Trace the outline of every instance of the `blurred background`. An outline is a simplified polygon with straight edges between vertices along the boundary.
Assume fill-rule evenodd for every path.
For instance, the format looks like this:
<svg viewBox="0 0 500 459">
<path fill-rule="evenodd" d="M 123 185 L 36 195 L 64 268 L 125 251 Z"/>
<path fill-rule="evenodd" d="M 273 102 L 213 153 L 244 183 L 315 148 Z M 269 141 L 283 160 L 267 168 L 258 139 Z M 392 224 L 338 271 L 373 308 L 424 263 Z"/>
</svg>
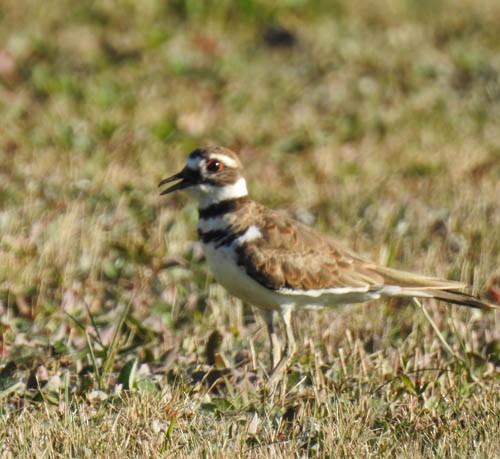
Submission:
<svg viewBox="0 0 500 459">
<path fill-rule="evenodd" d="M 177 375 L 210 360 L 203 352 L 211 332 L 227 368 L 249 360 L 249 341 L 256 341 L 256 357 L 266 364 L 266 334 L 248 309 L 227 295 L 209 276 L 196 241 L 196 204 L 181 194 L 160 199 L 156 183 L 179 170 L 189 152 L 200 145 L 220 144 L 238 151 L 246 167 L 250 193 L 256 199 L 335 236 L 373 260 L 396 267 L 462 280 L 493 299 L 500 297 L 499 275 L 500 117 L 500 3 L 488 0 L 440 1 L 392 0 L 351 2 L 347 0 L 137 1 L 21 1 L 0 3 L 0 351 L 4 364 L 16 361 L 20 381 L 44 367 L 43 382 L 67 367 L 77 389 L 84 367 L 92 384 L 107 390 L 129 359 L 144 365 L 143 372 L 175 362 Z M 435 337 L 416 311 L 394 303 L 307 316 L 300 334 L 330 366 L 338 360 L 338 347 L 349 348 L 357 339 L 370 354 L 382 349 L 406 349 L 414 356 L 416 329 L 429 331 L 429 346 L 417 340 L 427 354 Z M 494 318 L 456 311 L 461 336 L 485 361 L 498 354 Z M 433 315 L 453 344 L 459 346 L 446 319 L 447 308 L 434 307 Z M 89 342 L 95 343 L 98 360 L 104 355 L 106 380 L 97 378 L 89 352 Z M 110 361 L 110 342 L 119 349 Z M 31 388 L 23 383 L 20 393 Z"/>
</svg>

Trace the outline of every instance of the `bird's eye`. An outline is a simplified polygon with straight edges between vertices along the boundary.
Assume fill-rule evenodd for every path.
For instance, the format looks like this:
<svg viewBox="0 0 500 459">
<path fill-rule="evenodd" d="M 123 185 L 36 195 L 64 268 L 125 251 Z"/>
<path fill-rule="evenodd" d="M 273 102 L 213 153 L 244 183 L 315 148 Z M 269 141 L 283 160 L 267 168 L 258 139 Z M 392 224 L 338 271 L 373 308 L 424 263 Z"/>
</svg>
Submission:
<svg viewBox="0 0 500 459">
<path fill-rule="evenodd" d="M 213 159 L 214 160 L 210 160 L 207 164 L 206 169 L 211 172 L 218 172 L 222 171 L 223 167 L 223 163 L 217 160 Z"/>
</svg>

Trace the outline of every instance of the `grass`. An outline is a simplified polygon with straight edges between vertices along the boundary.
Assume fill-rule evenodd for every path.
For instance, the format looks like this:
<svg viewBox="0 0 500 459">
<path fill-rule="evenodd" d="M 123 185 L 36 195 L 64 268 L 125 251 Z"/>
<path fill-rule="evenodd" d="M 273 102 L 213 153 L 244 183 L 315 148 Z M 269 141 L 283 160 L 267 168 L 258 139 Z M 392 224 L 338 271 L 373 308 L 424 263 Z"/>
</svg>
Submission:
<svg viewBox="0 0 500 459">
<path fill-rule="evenodd" d="M 342 239 L 351 247 L 384 264 L 469 282 L 475 292 L 498 298 L 500 249 L 500 165 L 499 6 L 489 1 L 396 2 L 298 1 L 191 2 L 36 2 L 24 0 L 3 5 L 0 12 L 0 319 L 0 449 L 2 457 L 130 456 L 263 457 L 499 457 L 499 316 L 427 302 L 423 305 L 448 346 L 444 346 L 423 312 L 405 301 L 378 302 L 317 313 L 298 312 L 296 322 L 301 349 L 281 389 L 271 394 L 261 388 L 268 362 L 266 332 L 249 307 L 230 297 L 209 275 L 196 240 L 196 205 L 183 195 L 160 199 L 156 186 L 160 179 L 178 171 L 190 150 L 206 143 L 226 145 L 241 152 L 252 196 Z M 293 37 L 281 41 L 271 26 L 286 28 Z"/>
</svg>

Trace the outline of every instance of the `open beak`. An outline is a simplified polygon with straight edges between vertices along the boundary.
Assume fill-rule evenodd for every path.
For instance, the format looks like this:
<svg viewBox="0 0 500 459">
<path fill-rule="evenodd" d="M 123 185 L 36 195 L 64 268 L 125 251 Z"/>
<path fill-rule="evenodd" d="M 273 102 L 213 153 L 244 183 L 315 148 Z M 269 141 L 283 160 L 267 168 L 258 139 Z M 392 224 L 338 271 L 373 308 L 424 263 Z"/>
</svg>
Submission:
<svg viewBox="0 0 500 459">
<path fill-rule="evenodd" d="M 165 195 L 170 193 L 174 191 L 184 189 L 195 184 L 195 175 L 189 169 L 185 168 L 183 170 L 176 174 L 172 176 L 161 181 L 158 186 L 161 187 L 167 184 L 175 181 L 180 180 L 179 182 L 168 188 L 164 190 L 159 194 Z"/>
</svg>

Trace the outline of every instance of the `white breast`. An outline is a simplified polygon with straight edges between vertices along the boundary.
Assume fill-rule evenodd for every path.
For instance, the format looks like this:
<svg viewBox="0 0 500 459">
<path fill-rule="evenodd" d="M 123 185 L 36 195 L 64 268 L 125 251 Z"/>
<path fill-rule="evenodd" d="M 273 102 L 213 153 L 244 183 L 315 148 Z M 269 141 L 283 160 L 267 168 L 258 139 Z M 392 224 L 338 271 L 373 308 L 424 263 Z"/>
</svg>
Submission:
<svg viewBox="0 0 500 459">
<path fill-rule="evenodd" d="M 209 267 L 216 280 L 233 295 L 247 302 L 264 308 L 277 309 L 284 303 L 282 296 L 260 285 L 246 273 L 243 267 L 237 265 L 235 249 L 233 245 L 214 248 L 214 243 L 202 244 Z"/>
</svg>

